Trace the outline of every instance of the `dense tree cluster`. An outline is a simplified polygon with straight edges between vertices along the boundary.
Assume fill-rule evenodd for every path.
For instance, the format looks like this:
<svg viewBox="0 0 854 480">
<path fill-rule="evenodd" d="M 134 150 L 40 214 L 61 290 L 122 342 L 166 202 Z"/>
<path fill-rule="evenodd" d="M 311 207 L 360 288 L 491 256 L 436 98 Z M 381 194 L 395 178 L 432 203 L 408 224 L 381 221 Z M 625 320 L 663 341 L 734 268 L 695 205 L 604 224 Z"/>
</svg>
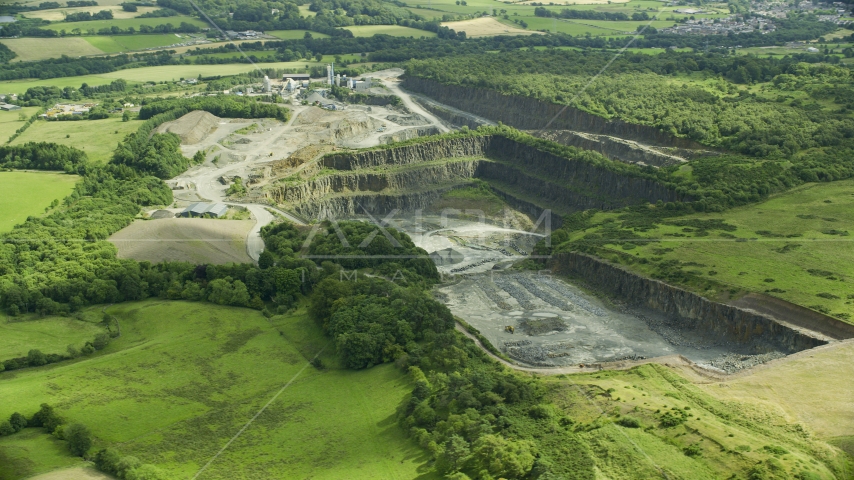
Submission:
<svg viewBox="0 0 854 480">
<path fill-rule="evenodd" d="M 88 159 L 85 152 L 64 145 L 42 142 L 28 142 L 24 144 L 13 146 L 0 146 L 0 168 L 65 171 L 67 173 L 85 174 L 88 163 Z"/>
<path fill-rule="evenodd" d="M 604 12 L 593 10 L 562 9 L 560 12 L 553 11 L 543 7 L 535 7 L 535 16 L 548 18 L 552 17 L 556 18 L 579 19 L 595 20 L 624 21 L 633 20 L 633 18 L 626 14 L 621 12 Z M 647 15 L 646 21 L 649 17 L 644 11 L 642 15 Z M 640 20 L 644 20 L 642 17 Z"/>
<path fill-rule="evenodd" d="M 786 157 L 806 149 L 848 144 L 854 135 L 854 121 L 849 114 L 829 111 L 814 103 L 805 105 L 794 102 L 771 101 L 766 97 L 748 93 L 721 79 L 713 84 L 715 91 L 691 82 L 663 81 L 661 75 L 694 74 L 720 75 L 736 83 L 771 81 L 779 87 L 791 89 L 814 83 L 815 99 L 838 98 L 843 105 L 849 105 L 851 75 L 849 69 L 823 64 L 811 65 L 788 58 L 780 60 L 725 56 L 670 53 L 651 58 L 628 54 L 609 65 L 609 75 L 590 79 L 611 60 L 611 55 L 569 51 L 548 52 L 515 52 L 504 55 L 456 57 L 410 62 L 408 74 L 443 82 L 497 90 L 506 94 L 532 97 L 549 102 L 568 105 L 607 118 L 618 118 L 633 123 L 649 125 L 675 136 L 686 137 L 704 144 L 760 157 Z"/>
<path fill-rule="evenodd" d="M 103 20 L 109 20 L 113 19 L 113 14 L 111 10 L 102 10 L 93 14 L 87 11 L 82 12 L 70 13 L 66 15 L 65 22 L 78 22 L 82 21 Z"/>
<path fill-rule="evenodd" d="M 403 288 L 384 280 L 373 278 L 351 281 L 343 281 L 334 277 L 328 277 L 316 285 L 312 298 L 311 313 L 322 325 L 325 333 L 334 340 L 337 350 L 347 368 L 360 369 L 396 360 L 406 353 L 418 349 L 417 342 L 423 341 L 429 333 L 438 334 L 452 330 L 454 325 L 453 317 L 447 307 L 426 295 L 417 287 Z"/>
</svg>

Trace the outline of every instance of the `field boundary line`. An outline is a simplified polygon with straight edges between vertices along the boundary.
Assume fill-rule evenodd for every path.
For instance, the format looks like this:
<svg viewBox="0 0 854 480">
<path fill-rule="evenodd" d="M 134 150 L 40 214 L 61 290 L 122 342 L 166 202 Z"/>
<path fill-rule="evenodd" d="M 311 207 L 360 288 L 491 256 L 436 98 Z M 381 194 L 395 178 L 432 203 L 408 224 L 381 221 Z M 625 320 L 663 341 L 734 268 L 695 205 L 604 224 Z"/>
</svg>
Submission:
<svg viewBox="0 0 854 480">
<path fill-rule="evenodd" d="M 315 359 L 325 350 L 326 346 L 324 346 L 320 351 L 295 374 L 254 416 L 207 462 L 192 478 L 192 480 L 196 479 L 223 453 L 270 405 L 289 387 L 304 370 L 310 366 Z"/>
</svg>

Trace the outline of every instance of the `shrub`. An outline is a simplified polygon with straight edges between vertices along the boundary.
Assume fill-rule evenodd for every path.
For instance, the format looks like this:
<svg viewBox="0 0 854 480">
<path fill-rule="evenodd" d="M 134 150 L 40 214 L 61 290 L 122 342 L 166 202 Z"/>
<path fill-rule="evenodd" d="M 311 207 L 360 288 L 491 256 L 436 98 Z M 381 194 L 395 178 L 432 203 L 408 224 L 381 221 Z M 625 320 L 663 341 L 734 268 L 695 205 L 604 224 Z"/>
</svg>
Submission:
<svg viewBox="0 0 854 480">
<path fill-rule="evenodd" d="M 67 440 L 69 449 L 73 455 L 83 457 L 92 445 L 91 433 L 83 424 L 75 423 L 66 428 L 64 432 L 65 439 Z"/>
<path fill-rule="evenodd" d="M 0 436 L 7 436 L 16 433 L 15 429 L 14 428 L 9 421 L 2 421 L 4 422 L 0 422 Z"/>
<path fill-rule="evenodd" d="M 15 412 L 10 416 L 9 422 L 16 432 L 20 431 L 27 427 L 28 423 L 26 418 L 22 414 Z"/>
<path fill-rule="evenodd" d="M 641 422 L 636 418 L 629 416 L 623 416 L 616 422 L 620 425 L 627 428 L 641 428 L 642 426 Z"/>
<path fill-rule="evenodd" d="M 29 366 L 42 366 L 47 363 L 47 359 L 44 353 L 37 349 L 33 349 L 28 352 L 27 361 Z"/>
<path fill-rule="evenodd" d="M 691 457 L 702 456 L 702 450 L 698 444 L 692 444 L 683 448 L 683 453 L 687 456 Z"/>
</svg>

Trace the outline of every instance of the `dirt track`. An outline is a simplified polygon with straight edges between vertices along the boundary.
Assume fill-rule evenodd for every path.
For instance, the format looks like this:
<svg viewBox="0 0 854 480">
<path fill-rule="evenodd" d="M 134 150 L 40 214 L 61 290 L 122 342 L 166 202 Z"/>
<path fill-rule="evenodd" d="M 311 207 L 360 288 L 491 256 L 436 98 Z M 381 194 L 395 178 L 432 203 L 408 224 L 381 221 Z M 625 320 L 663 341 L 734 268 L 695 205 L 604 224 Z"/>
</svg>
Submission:
<svg viewBox="0 0 854 480">
<path fill-rule="evenodd" d="M 330 143 L 351 148 L 371 147 L 381 143 L 381 137 L 409 128 L 386 120 L 385 116 L 392 112 L 383 107 L 372 107 L 372 111 L 354 105 L 343 112 L 331 112 L 294 103 L 287 105 L 292 111 L 292 117 L 286 123 L 253 120 L 237 121 L 220 121 L 217 129 L 196 143 L 182 148 L 184 155 L 191 156 L 197 151 L 215 151 L 223 160 L 215 164 L 210 160 L 175 178 L 176 183 L 190 187 L 175 197 L 179 198 L 188 193 L 197 197 L 194 201 L 220 202 L 246 207 L 257 221 L 246 237 L 246 250 L 253 261 L 257 260 L 264 247 L 259 230 L 276 219 L 270 210 L 297 224 L 303 224 L 302 220 L 288 213 L 251 200 L 236 202 L 225 201 L 227 186 L 217 180 L 224 176 L 243 176 L 276 162 L 313 143 Z M 411 113 L 420 115 L 441 132 L 450 131 L 440 120 L 417 104 L 398 85 L 398 78 L 403 72 L 400 68 L 371 73 L 372 77 L 383 83 L 393 94 L 398 95 Z M 253 123 L 260 123 L 260 133 L 240 136 L 243 143 L 229 141 L 242 126 L 247 126 Z M 377 123 L 387 125 L 381 129 L 374 127 Z"/>
</svg>

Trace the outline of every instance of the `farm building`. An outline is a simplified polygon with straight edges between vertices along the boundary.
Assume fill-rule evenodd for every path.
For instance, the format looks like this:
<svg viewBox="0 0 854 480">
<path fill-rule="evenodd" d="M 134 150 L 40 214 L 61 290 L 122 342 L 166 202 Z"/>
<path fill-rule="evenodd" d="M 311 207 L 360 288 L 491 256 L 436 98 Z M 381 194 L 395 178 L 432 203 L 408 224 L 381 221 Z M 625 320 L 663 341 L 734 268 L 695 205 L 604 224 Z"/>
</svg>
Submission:
<svg viewBox="0 0 854 480">
<path fill-rule="evenodd" d="M 207 216 L 217 218 L 225 216 L 228 208 L 225 204 L 219 203 L 210 204 L 210 203 L 197 202 L 189 205 L 186 209 L 179 213 L 179 217 L 202 217 Z"/>
<path fill-rule="evenodd" d="M 23 107 L 16 105 L 1 103 L 0 103 L 0 110 L 7 111 L 15 110 L 19 110 Z"/>
</svg>

